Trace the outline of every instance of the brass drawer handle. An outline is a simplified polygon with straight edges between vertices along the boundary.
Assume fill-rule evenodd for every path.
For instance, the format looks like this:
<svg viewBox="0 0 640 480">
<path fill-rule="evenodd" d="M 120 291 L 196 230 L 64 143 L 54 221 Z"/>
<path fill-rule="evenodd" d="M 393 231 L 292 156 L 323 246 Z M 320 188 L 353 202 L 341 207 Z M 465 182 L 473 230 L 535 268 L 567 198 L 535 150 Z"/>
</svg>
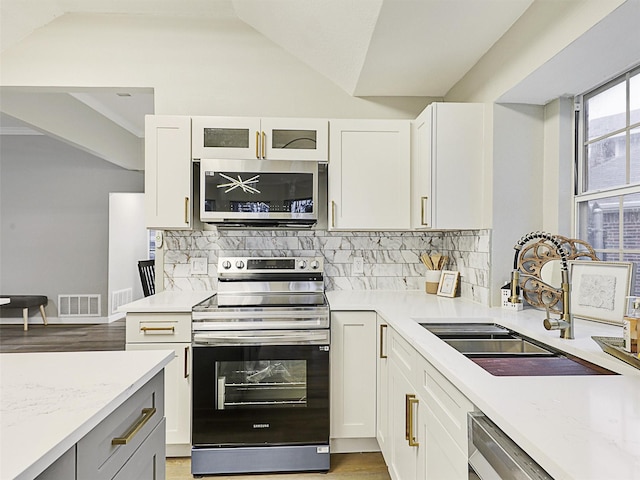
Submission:
<svg viewBox="0 0 640 480">
<path fill-rule="evenodd" d="M 417 399 L 415 395 L 410 395 L 408 399 L 408 442 L 409 446 L 414 447 L 418 447 L 419 443 L 416 439 L 416 434 L 414 431 L 414 414 L 413 416 L 414 405 L 419 405 L 419 399 Z"/>
<path fill-rule="evenodd" d="M 409 424 L 410 418 L 410 399 L 416 395 L 409 394 L 405 394 L 405 440 L 409 441 L 410 432 L 410 428 Z"/>
<path fill-rule="evenodd" d="M 331 227 L 334 228 L 335 228 L 335 201 L 331 201 Z"/>
<path fill-rule="evenodd" d="M 189 346 L 185 346 L 184 365 L 184 378 L 188 378 L 189 376 L 189 368 L 188 370 L 189 362 Z"/>
<path fill-rule="evenodd" d="M 379 358 L 384 359 L 388 358 L 388 357 L 385 352 L 384 345 L 385 331 L 388 325 L 384 324 L 380 324 L 380 345 Z"/>
<path fill-rule="evenodd" d="M 256 131 L 256 141 L 255 139 L 256 149 L 255 154 L 257 159 L 261 158 L 260 157 L 259 149 L 260 143 L 260 135 L 259 131 Z"/>
<path fill-rule="evenodd" d="M 421 204 L 421 225 L 424 226 L 429 226 L 428 222 L 425 222 L 425 203 L 428 199 L 428 196 L 424 196 L 420 198 Z"/>
<path fill-rule="evenodd" d="M 176 332 L 175 331 L 175 326 L 161 327 L 148 327 L 144 326 L 140 328 L 141 331 L 146 333 L 148 331 L 169 331 L 172 333 Z"/>
<path fill-rule="evenodd" d="M 127 445 L 133 438 L 143 427 L 156 412 L 155 406 L 150 408 L 143 408 L 141 416 L 139 418 L 122 437 L 117 437 L 113 438 L 111 444 L 114 445 Z"/>
<path fill-rule="evenodd" d="M 264 131 L 262 133 L 262 157 L 263 159 L 266 158 L 266 135 Z"/>
</svg>

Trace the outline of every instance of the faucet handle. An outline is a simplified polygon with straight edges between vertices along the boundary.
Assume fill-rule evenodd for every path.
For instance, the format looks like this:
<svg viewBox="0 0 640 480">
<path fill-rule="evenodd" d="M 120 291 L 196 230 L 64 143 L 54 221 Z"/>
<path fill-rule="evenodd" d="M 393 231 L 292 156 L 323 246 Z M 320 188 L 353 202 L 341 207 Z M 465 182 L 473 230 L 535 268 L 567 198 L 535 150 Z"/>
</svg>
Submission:
<svg viewBox="0 0 640 480">
<path fill-rule="evenodd" d="M 550 317 L 550 312 L 549 307 L 545 304 L 546 316 L 543 322 L 544 328 L 547 330 L 561 330 L 561 336 L 564 338 L 573 339 L 573 334 L 572 327 L 571 323 L 566 321 L 562 319 L 554 319 Z"/>
</svg>

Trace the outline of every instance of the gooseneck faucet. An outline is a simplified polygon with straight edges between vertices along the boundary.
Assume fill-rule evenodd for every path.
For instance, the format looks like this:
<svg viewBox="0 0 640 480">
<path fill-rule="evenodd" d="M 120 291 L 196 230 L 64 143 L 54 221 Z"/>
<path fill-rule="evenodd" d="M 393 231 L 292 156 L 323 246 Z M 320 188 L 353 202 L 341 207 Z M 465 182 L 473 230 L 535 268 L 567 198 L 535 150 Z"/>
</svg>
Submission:
<svg viewBox="0 0 640 480">
<path fill-rule="evenodd" d="M 561 282 L 563 309 L 560 319 L 551 319 L 547 310 L 547 317 L 544 321 L 544 327 L 548 330 L 560 330 L 560 337 L 566 339 L 574 339 L 574 324 L 572 315 L 570 311 L 570 285 L 568 267 L 568 255 L 559 239 L 553 235 L 545 232 L 530 232 L 524 236 L 515 244 L 514 265 L 511 278 L 511 295 L 509 299 L 510 303 L 520 303 L 519 290 L 519 281 L 520 275 L 531 276 L 518 271 L 518 258 L 523 246 L 529 242 L 536 239 L 543 239 L 552 244 L 555 248 L 556 253 L 560 256 L 561 266 Z"/>
</svg>

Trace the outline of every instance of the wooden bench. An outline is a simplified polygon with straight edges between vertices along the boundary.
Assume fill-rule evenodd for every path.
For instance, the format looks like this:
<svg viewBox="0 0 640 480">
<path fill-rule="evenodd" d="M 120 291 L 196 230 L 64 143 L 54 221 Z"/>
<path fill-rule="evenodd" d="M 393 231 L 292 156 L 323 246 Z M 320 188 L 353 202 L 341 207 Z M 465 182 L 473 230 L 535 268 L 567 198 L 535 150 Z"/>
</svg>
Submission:
<svg viewBox="0 0 640 480">
<path fill-rule="evenodd" d="M 48 297 L 39 295 L 0 295 L 0 297 L 9 299 L 9 303 L 1 305 L 2 308 L 21 308 L 23 312 L 24 326 L 24 330 L 28 331 L 28 309 L 34 307 L 39 307 L 40 313 L 41 313 L 44 325 L 48 325 L 44 307 L 48 304 Z"/>
</svg>

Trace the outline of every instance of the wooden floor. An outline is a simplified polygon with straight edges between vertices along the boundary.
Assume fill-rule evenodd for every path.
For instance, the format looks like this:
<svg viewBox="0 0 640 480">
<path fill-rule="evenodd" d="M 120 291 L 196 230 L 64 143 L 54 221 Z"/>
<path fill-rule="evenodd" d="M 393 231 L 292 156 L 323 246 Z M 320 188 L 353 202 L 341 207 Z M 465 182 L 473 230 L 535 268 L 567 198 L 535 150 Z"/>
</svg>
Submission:
<svg viewBox="0 0 640 480">
<path fill-rule="evenodd" d="M 124 319 L 108 324 L 80 325 L 66 325 L 52 324 L 45 326 L 41 324 L 30 324 L 28 332 L 23 330 L 23 325 L 0 325 L 0 353 L 23 352 L 48 352 L 125 350 L 125 323 Z"/>
<path fill-rule="evenodd" d="M 380 453 L 359 453 L 355 454 L 331 454 L 331 467 L 329 473 L 298 473 L 276 474 L 218 476 L 203 477 L 215 480 L 331 480 L 389 480 L 390 476 Z M 190 472 L 190 459 L 184 458 L 167 458 L 166 480 L 186 480 L 194 478 Z"/>
<path fill-rule="evenodd" d="M 88 325 L 29 325 L 29 330 L 25 332 L 22 325 L 0 325 L 0 353 L 36 352 L 90 351 L 125 350 L 125 321 L 121 320 L 110 324 Z M 380 453 L 363 453 L 359 454 L 331 454 L 331 470 L 327 473 L 294 473 L 275 475 L 270 474 L 222 476 L 208 477 L 217 480 L 322 480 L 390 480 L 390 475 Z M 166 480 L 189 480 L 194 478 L 190 472 L 190 458 L 167 458 Z"/>
</svg>

